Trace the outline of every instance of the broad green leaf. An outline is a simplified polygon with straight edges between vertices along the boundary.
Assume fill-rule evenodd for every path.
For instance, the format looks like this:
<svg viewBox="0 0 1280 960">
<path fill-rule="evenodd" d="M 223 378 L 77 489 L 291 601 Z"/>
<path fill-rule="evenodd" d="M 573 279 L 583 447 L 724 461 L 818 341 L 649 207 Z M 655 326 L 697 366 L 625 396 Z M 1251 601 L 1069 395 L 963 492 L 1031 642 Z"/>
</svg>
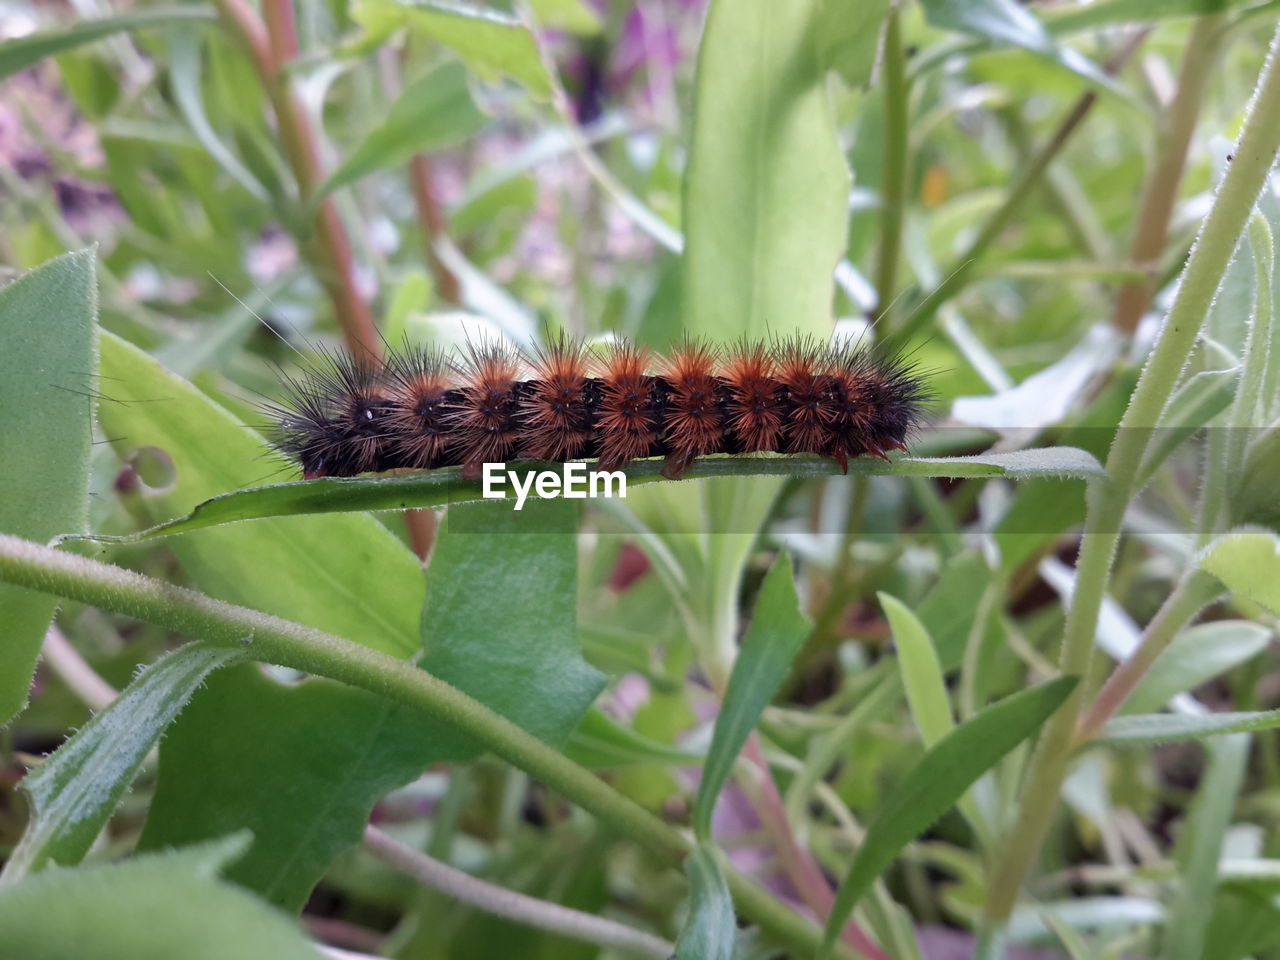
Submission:
<svg viewBox="0 0 1280 960">
<path fill-rule="evenodd" d="M 954 721 L 940 663 L 929 634 L 918 618 L 901 601 L 881 591 L 877 595 L 891 627 L 900 671 L 913 718 L 926 747 L 930 747 L 954 728 Z"/>
<path fill-rule="evenodd" d="M 1185 828 L 1178 838 L 1175 859 L 1179 868 L 1164 941 L 1163 960 L 1199 960 L 1206 955 L 1206 933 L 1212 913 L 1214 892 L 1218 885 L 1218 871 L 1226 832 L 1232 821 L 1248 762 L 1250 737 L 1238 734 L 1206 745 L 1208 760 L 1202 783 L 1194 796 Z"/>
<path fill-rule="evenodd" d="M 421 621 L 425 651 L 424 668 L 520 725 L 523 729 L 556 746 L 562 745 L 604 685 L 604 677 L 582 659 L 577 644 L 577 548 L 578 503 L 565 499 L 527 504 L 519 514 L 499 502 L 452 508 L 433 551 L 427 575 L 427 598 Z"/>
<path fill-rule="evenodd" d="M 999 45 L 1018 47 L 1057 63 L 1098 85 L 1122 96 L 1127 96 L 1109 76 L 1085 56 L 1070 48 L 1057 44 L 1043 24 L 1034 13 L 1014 0 L 922 0 L 925 16 L 931 24 Z"/>
<path fill-rule="evenodd" d="M 534 98 L 549 99 L 552 85 L 533 34 L 521 21 L 491 8 L 450 0 L 359 0 L 352 10 L 352 18 L 373 33 L 378 34 L 403 26 L 427 35 L 457 52 L 472 70 L 485 79 L 494 80 L 505 74 L 522 84 Z"/>
<path fill-rule="evenodd" d="M 761 586 L 753 617 L 737 656 L 715 727 L 694 806 L 693 819 L 696 834 L 703 843 L 711 839 L 711 818 L 715 803 L 742 748 L 764 709 L 776 693 L 807 636 L 811 625 L 801 612 L 795 590 L 790 556 L 783 552 L 770 570 Z"/>
<path fill-rule="evenodd" d="M 23 960 L 63 960 L 90 955 L 96 960 L 224 960 L 229 957 L 271 958 L 275 960 L 319 960 L 320 954 L 291 921 L 243 891 L 215 878 L 216 869 L 243 849 L 246 837 L 233 837 L 216 844 L 137 857 L 122 863 L 47 870 L 16 885 L 0 887 L 0 927 L 4 932 L 2 955 Z"/>
<path fill-rule="evenodd" d="M 161 779 L 142 843 L 147 848 L 186 843 L 247 826 L 257 838 L 251 850 L 227 875 L 284 907 L 296 910 L 339 852 L 357 843 L 374 801 L 435 762 L 465 762 L 479 754 L 476 745 L 447 728 L 364 692 L 314 678 L 297 687 L 283 687 L 249 666 L 213 678 L 166 738 L 161 751 Z M 576 537 L 559 531 L 572 526 L 573 503 L 561 501 L 531 505 L 518 516 L 495 503 L 460 510 L 502 509 L 503 517 L 486 526 L 487 533 L 468 533 L 455 516 L 443 527 L 434 552 L 422 629 L 429 649 L 423 665 L 437 676 L 479 698 L 546 740 L 560 746 L 598 692 L 602 679 L 578 657 L 575 644 Z"/>
<path fill-rule="evenodd" d="M 97 303 L 93 251 L 85 250 L 56 258 L 0 289 L 0 467 L 0 531 L 43 542 L 60 533 L 83 531 L 87 525 L 86 499 L 91 437 L 91 399 L 99 384 L 93 379 Z M 0 643 L 0 725 L 5 723 L 25 705 L 37 655 L 58 602 L 54 597 L 0 583 L 0 610 L 4 611 Z"/>
<path fill-rule="evenodd" d="M 1274 614 L 1280 614 L 1280 538 L 1274 532 L 1260 529 L 1241 528 L 1216 539 L 1200 556 L 1201 567 L 1218 578 L 1237 597 L 1258 603 Z"/>
<path fill-rule="evenodd" d="M 91 20 L 83 20 L 63 29 L 51 30 L 4 41 L 0 46 L 0 80 L 37 63 L 42 59 L 119 32 L 145 29 L 199 21 L 214 22 L 214 12 L 200 5 L 181 8 L 155 8 L 144 11 Z"/>
<path fill-rule="evenodd" d="M 175 102 L 195 137 L 223 170 L 260 202 L 267 203 L 269 199 L 267 191 L 227 146 L 213 129 L 205 110 L 201 88 L 202 76 L 201 49 L 204 34 L 193 27 L 185 26 L 172 31 L 169 48 L 170 78 Z"/>
<path fill-rule="evenodd" d="M 814 37 L 822 3 L 818 0 L 712 0 L 699 53 L 690 157 L 684 183 L 683 323 L 687 333 L 715 340 L 797 333 L 827 338 L 832 323 L 833 273 L 845 247 L 849 178 Z"/>
<path fill-rule="evenodd" d="M 1231 733 L 1252 732 L 1280 727 L 1280 710 L 1252 712 L 1223 712 L 1199 714 L 1182 714 L 1166 713 L 1120 716 L 1109 721 L 1093 744 L 1120 746 L 1149 746 L 1172 741 L 1199 740 Z"/>
<path fill-rule="evenodd" d="M 405 546 L 372 517 L 355 516 L 292 518 L 248 526 L 230 526 L 174 540 L 172 546 L 188 573 L 205 593 L 331 632 L 402 658 L 419 650 L 417 619 L 423 593 L 419 562 Z M 151 357 L 105 331 L 100 352 L 103 389 L 112 399 L 99 405 L 98 420 L 115 448 L 125 459 L 141 448 L 158 448 L 173 465 L 174 484 L 170 490 L 142 495 L 142 506 L 158 517 L 181 515 L 204 499 L 247 486 L 278 467 L 271 446 L 187 382 L 162 369 Z"/>
<path fill-rule="evenodd" d="M 1124 713 L 1144 713 L 1158 711 L 1175 695 L 1193 689 L 1252 658 L 1267 647 L 1273 636 L 1272 632 L 1263 626 L 1244 620 L 1222 620 L 1197 625 L 1181 632 L 1150 667 L 1124 706 Z"/>
<path fill-rule="evenodd" d="M 818 15 L 815 33 L 823 66 L 837 72 L 849 86 L 862 87 L 869 83 L 878 48 L 882 22 L 889 9 L 889 0 L 825 0 Z"/>
<path fill-rule="evenodd" d="M 189 644 L 146 667 L 112 703 L 38 765 L 21 782 L 31 801 L 31 816 L 22 837 L 4 867 L 3 880 L 10 881 L 51 864 L 72 865 L 80 861 L 112 814 L 148 753 L 209 673 L 241 658 L 243 652 Z"/>
<path fill-rule="evenodd" d="M 482 501 L 482 483 L 459 479 L 457 468 L 379 477 L 329 478 L 281 483 L 220 495 L 200 504 L 188 514 L 129 537 L 92 537 L 101 541 L 132 542 L 199 530 L 248 520 L 301 515 L 392 510 Z M 1100 479 L 1106 475 L 1093 455 L 1068 446 L 1003 453 L 990 453 L 967 457 L 905 458 L 888 463 L 875 458 L 861 458 L 848 462 L 851 476 L 1006 477 L 1017 480 L 1056 476 Z M 811 478 L 840 474 L 840 468 L 834 461 L 803 457 L 738 457 L 716 456 L 699 459 L 684 475 L 685 480 L 731 476 Z M 669 482 L 661 474 L 662 460 L 641 460 L 624 467 L 628 490 L 648 483 Z M 556 465 L 527 461 L 528 469 L 550 468 Z M 509 484 L 503 488 L 504 496 L 512 496 Z"/>
<path fill-rule="evenodd" d="M 826 926 L 820 958 L 830 957 L 831 949 L 857 903 L 898 853 L 955 803 L 977 779 L 1017 745 L 1032 736 L 1066 699 L 1077 683 L 1075 677 L 1064 677 L 1019 693 L 987 707 L 935 744 L 883 802 L 881 814 L 872 821 L 838 894 Z"/>
<path fill-rule="evenodd" d="M 248 667 L 212 677 L 162 743 L 158 786 L 141 846 L 208 839 L 250 825 L 256 837 L 252 849 L 231 871 L 234 877 L 284 905 L 299 906 L 329 860 L 355 839 L 374 798 L 367 791 L 396 776 L 408 781 L 415 773 L 392 737 L 387 705 L 368 693 L 342 698 L 340 686 L 313 681 L 300 687 L 279 687 Z M 283 519 L 264 524 L 216 529 L 175 540 L 171 547 L 194 584 L 209 594 L 302 622 L 401 657 L 417 652 L 423 586 L 418 560 L 386 528 L 369 516 Z M 270 469 L 271 447 L 216 404 L 133 347 L 104 332 L 102 346 L 102 379 L 113 401 L 102 404 L 98 419 L 123 456 L 140 447 L 159 448 L 174 466 L 173 488 L 141 496 L 141 505 L 160 517 L 186 511 L 210 494 L 245 486 Z M 297 761 L 313 743 L 325 744 L 328 780 L 310 781 L 308 793 L 292 793 L 287 778 L 305 779 Z M 292 832 L 292 826 L 323 820 L 327 829 L 310 836 Z M 231 700 L 239 712 L 219 713 L 208 726 L 209 708 Z M 246 726 L 235 739 L 226 733 L 231 716 Z M 314 709 L 312 699 L 331 693 L 330 709 Z M 208 789 L 193 770 L 219 776 Z M 342 726 L 341 737 L 328 730 L 316 737 L 323 725 Z M 328 812 L 356 810 L 346 821 Z M 351 780 L 352 769 L 363 770 L 361 781 Z M 261 768 L 250 767 L 249 759 L 262 759 Z"/>
<path fill-rule="evenodd" d="M 461 63 L 452 62 L 443 64 L 410 84 L 391 106 L 384 120 L 353 149 L 342 164 L 318 190 L 320 196 L 353 182 L 376 170 L 404 164 L 415 154 L 436 150 L 461 142 L 484 126 L 488 118 L 474 103 L 469 89 L 466 69 Z"/>
<path fill-rule="evenodd" d="M 606 769 L 647 764 L 670 766 L 695 764 L 703 760 L 700 754 L 683 751 L 653 739 L 619 723 L 602 711 L 593 707 L 587 711 L 567 742 L 564 751 L 565 755 L 579 765 L 591 768 Z"/>
<path fill-rule="evenodd" d="M 722 871 L 717 850 L 711 843 L 700 843 L 685 861 L 685 870 L 690 886 L 690 903 L 689 912 L 676 946 L 675 960 L 733 960 L 737 929 L 733 901 Z"/>
<path fill-rule="evenodd" d="M 266 676 L 256 664 L 247 664 L 213 675 L 164 738 L 160 751 L 160 775 L 139 849 L 147 850 L 186 845 L 246 829 L 254 835 L 253 847 L 226 870 L 227 877 L 287 910 L 300 910 L 313 886 L 339 853 L 358 843 L 372 806 L 379 797 L 413 779 L 431 761 L 466 759 L 467 751 L 455 736 L 427 742 L 434 731 L 409 711 L 363 691 L 315 677 L 297 686 L 285 686 Z"/>
</svg>

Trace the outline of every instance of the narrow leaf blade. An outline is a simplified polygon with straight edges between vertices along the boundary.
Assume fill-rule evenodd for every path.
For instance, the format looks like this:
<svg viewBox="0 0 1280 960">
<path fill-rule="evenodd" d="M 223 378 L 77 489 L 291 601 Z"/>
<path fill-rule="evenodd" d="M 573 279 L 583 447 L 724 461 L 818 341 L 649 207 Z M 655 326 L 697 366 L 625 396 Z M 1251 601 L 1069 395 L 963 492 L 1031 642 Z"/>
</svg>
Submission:
<svg viewBox="0 0 1280 960">
<path fill-rule="evenodd" d="M 210 673 L 242 657 L 241 651 L 190 644 L 147 666 L 109 707 L 101 712 L 25 777 L 21 784 L 31 801 L 32 815 L 22 839 L 5 864 L 4 877 L 8 881 L 53 863 L 68 865 L 79 862 L 111 815 L 151 748 Z"/>
<path fill-rule="evenodd" d="M 735 761 L 764 708 L 774 696 L 809 632 L 810 624 L 801 612 L 795 590 L 790 557 L 784 552 L 769 571 L 760 590 L 753 618 L 735 662 L 715 728 L 695 803 L 693 820 L 699 840 L 708 841 L 711 835 L 711 818 L 716 800 L 728 777 Z"/>
<path fill-rule="evenodd" d="M 1019 693 L 988 707 L 944 737 L 928 752 L 884 802 L 882 814 L 873 821 L 839 891 L 825 930 L 822 957 L 827 956 L 860 898 L 897 855 L 908 844 L 956 802 L 966 789 L 1019 743 L 1033 735 L 1067 698 L 1077 682 L 1075 677 L 1064 677 Z"/>
<path fill-rule="evenodd" d="M 685 862 L 685 870 L 690 886 L 690 910 L 676 946 L 675 960 L 732 960 L 737 930 L 732 898 L 720 866 L 718 854 L 713 845 L 703 843 L 698 845 Z"/>
</svg>

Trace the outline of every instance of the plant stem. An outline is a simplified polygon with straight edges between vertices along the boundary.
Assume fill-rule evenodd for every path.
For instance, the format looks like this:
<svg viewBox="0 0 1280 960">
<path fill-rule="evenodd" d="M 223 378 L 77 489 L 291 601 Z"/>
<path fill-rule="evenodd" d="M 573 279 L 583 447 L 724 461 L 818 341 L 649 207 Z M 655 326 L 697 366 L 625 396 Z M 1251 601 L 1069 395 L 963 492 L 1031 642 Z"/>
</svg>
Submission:
<svg viewBox="0 0 1280 960">
<path fill-rule="evenodd" d="M 425 886 L 444 892 L 453 899 L 509 920 L 578 940 L 626 952 L 665 960 L 672 955 L 675 946 L 663 939 L 608 919 L 533 897 L 486 882 L 450 865 L 404 845 L 374 826 L 365 828 L 363 845 L 373 856 Z"/>
<path fill-rule="evenodd" d="M 1185 168 L 1189 145 L 1199 117 L 1211 71 L 1221 47 L 1224 13 L 1205 14 L 1196 20 L 1188 39 L 1180 68 L 1176 93 L 1165 115 L 1156 163 L 1145 184 L 1128 260 L 1146 270 L 1145 278 L 1126 285 L 1118 292 L 1112 322 L 1117 328 L 1132 334 L 1148 307 L 1156 288 L 1159 268 L 1179 187 Z"/>
<path fill-rule="evenodd" d="M 693 848 L 689 837 L 669 826 L 548 745 L 465 694 L 414 665 L 340 637 L 143 576 L 132 571 L 60 551 L 10 535 L 0 534 L 0 580 L 131 616 L 216 645 L 248 648 L 252 658 L 346 683 L 400 703 L 453 726 L 485 744 L 493 752 L 565 796 L 659 858 L 675 866 Z M 740 913 L 807 954 L 818 949 L 822 930 L 771 896 L 746 875 L 728 867 L 725 876 Z M 838 955 L 849 960 L 856 955 L 843 946 Z"/>
<path fill-rule="evenodd" d="M 434 279 L 436 291 L 441 298 L 451 304 L 461 304 L 461 286 L 458 278 L 440 258 L 435 251 L 434 245 L 439 238 L 447 237 L 447 221 L 436 194 L 430 158 L 424 154 L 418 154 L 411 158 L 409 165 L 409 178 L 422 235 L 424 254 Z"/>
<path fill-rule="evenodd" d="M 918 289 L 913 292 L 916 303 L 894 336 L 901 343 L 919 332 L 942 304 L 951 299 L 965 286 L 979 261 L 1012 220 L 1024 201 L 1040 183 L 1050 165 L 1091 112 L 1098 99 L 1098 92 L 1091 90 L 1081 96 L 1043 147 L 1030 159 L 1009 191 L 1000 207 L 990 215 L 975 238 L 947 272 L 944 280 L 920 300 Z M 1133 54 L 1150 30 L 1145 29 L 1134 32 L 1104 67 L 1108 73 L 1115 74 Z"/>
<path fill-rule="evenodd" d="M 1060 653 L 1060 669 L 1066 675 L 1087 676 L 1100 608 L 1105 593 L 1124 512 L 1133 495 L 1139 467 L 1154 428 L 1192 350 L 1228 264 L 1280 148 L 1280 32 L 1278 28 L 1230 165 L 1189 259 L 1173 305 L 1141 375 L 1112 446 L 1106 465 L 1111 483 L 1095 482 L 1090 487 L 1075 589 Z M 988 923 L 1002 926 L 1011 913 L 1023 880 L 1038 855 L 1052 819 L 1067 768 L 1082 696 L 1079 686 L 1046 726 L 1022 792 L 1019 817 L 993 873 L 984 913 Z"/>
<path fill-rule="evenodd" d="M 324 176 L 318 146 L 309 115 L 292 88 L 286 66 L 297 57 L 298 47 L 292 0 L 267 0 L 264 4 L 265 21 L 243 0 L 216 0 L 221 15 L 250 54 L 276 114 L 282 149 L 294 174 L 301 206 L 307 208 Z M 367 304 L 357 289 L 351 243 L 332 198 L 325 198 L 314 205 L 311 238 L 299 237 L 301 247 L 308 251 L 317 275 L 331 301 L 349 351 L 356 356 L 381 357 L 382 343 Z"/>
<path fill-rule="evenodd" d="M 1180 581 L 1145 629 L 1139 647 L 1110 676 L 1078 726 L 1074 742 L 1077 748 L 1095 738 L 1110 719 L 1123 705 L 1151 666 L 1182 628 L 1222 590 L 1220 583 L 1210 575 L 1194 569 Z"/>
<path fill-rule="evenodd" d="M 909 126 L 908 112 L 909 86 L 907 81 L 899 11 L 895 8 L 889 12 L 886 22 L 884 57 L 885 88 L 884 93 L 885 125 L 884 161 L 882 172 L 879 258 L 877 273 L 877 310 L 882 321 L 891 313 L 896 291 L 908 180 L 909 155 L 908 148 Z"/>
</svg>

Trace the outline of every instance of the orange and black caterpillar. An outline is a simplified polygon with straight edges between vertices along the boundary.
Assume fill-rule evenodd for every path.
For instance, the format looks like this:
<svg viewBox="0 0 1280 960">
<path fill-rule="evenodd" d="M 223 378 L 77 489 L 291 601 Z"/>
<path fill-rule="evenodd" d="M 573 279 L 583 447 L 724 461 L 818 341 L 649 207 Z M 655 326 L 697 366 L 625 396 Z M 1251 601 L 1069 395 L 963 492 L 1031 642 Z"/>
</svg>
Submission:
<svg viewBox="0 0 1280 960">
<path fill-rule="evenodd" d="M 562 462 L 598 458 L 600 470 L 616 470 L 635 458 L 665 456 L 664 475 L 676 480 L 700 455 L 769 452 L 829 456 L 846 469 L 849 458 L 903 450 L 928 394 L 920 376 L 907 361 L 855 345 L 820 345 L 802 338 L 769 343 L 744 343 L 722 352 L 704 344 L 688 342 L 662 357 L 630 343 L 611 343 L 592 350 L 562 339 L 526 355 L 499 344 L 469 345 L 458 359 L 425 349 L 412 349 L 378 362 L 331 354 L 298 378 L 285 377 L 286 400 L 270 408 L 279 447 L 309 478 L 461 465 L 464 477 L 478 477 L 485 462 L 527 459 Z"/>
</svg>

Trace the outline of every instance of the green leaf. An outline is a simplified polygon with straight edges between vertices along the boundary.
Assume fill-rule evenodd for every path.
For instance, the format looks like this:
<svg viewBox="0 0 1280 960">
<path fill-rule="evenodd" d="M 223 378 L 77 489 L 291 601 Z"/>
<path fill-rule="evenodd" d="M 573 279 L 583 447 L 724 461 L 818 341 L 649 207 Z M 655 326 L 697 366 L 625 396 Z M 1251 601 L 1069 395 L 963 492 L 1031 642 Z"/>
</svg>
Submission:
<svg viewBox="0 0 1280 960">
<path fill-rule="evenodd" d="M 355 516 L 280 519 L 266 524 L 230 526 L 173 541 L 173 547 L 183 566 L 205 593 L 322 629 L 403 658 L 419 649 L 418 616 L 424 591 L 418 559 L 382 525 L 369 516 Z M 140 506 L 161 517 L 189 512 L 198 501 L 246 486 L 273 469 L 274 451 L 265 441 L 186 381 L 173 375 L 136 348 L 105 331 L 102 335 L 101 376 L 111 400 L 100 405 L 97 418 L 123 459 L 146 447 L 159 451 L 172 463 L 173 485 L 169 490 L 143 491 Z"/>
<path fill-rule="evenodd" d="M 8 882 L 52 864 L 71 865 L 80 861 L 112 814 L 148 753 L 209 673 L 240 658 L 243 652 L 189 644 L 145 667 L 115 701 L 37 766 L 20 782 L 31 801 L 31 815 L 24 834 L 5 865 L 3 878 Z"/>
<path fill-rule="evenodd" d="M 337 854 L 357 843 L 375 800 L 436 762 L 467 762 L 479 753 L 477 746 L 450 729 L 364 692 L 314 678 L 297 687 L 282 687 L 251 666 L 216 675 L 167 736 L 161 749 L 161 779 L 141 844 L 146 848 L 187 843 L 247 826 L 257 838 L 251 851 L 229 870 L 229 877 L 287 908 L 297 909 Z M 434 674 L 477 697 L 555 745 L 562 743 L 601 687 L 601 678 L 576 655 L 576 538 L 562 531 L 574 528 L 572 501 L 528 505 L 518 516 L 497 503 L 457 509 L 442 529 L 433 554 L 427 602 L 421 620 L 428 651 L 423 665 Z M 470 533 L 457 513 L 498 507 L 504 515 L 485 525 L 486 533 Z"/>
<path fill-rule="evenodd" d="M 213 22 L 214 13 L 207 7 L 192 6 L 183 8 L 159 8 L 112 17 L 82 21 L 64 29 L 47 31 L 4 41 L 0 46 L 0 80 L 37 63 L 44 58 L 89 43 L 118 32 L 144 29 L 194 21 Z"/>
<path fill-rule="evenodd" d="M 169 49 L 170 77 L 174 100 L 195 137 L 219 166 L 257 200 L 263 203 L 270 201 L 266 190 L 217 135 L 209 121 L 204 105 L 201 88 L 202 76 L 201 53 L 202 33 L 193 27 L 182 27 L 172 32 Z"/>
<path fill-rule="evenodd" d="M 437 150 L 461 142 L 484 126 L 489 119 L 476 105 L 471 96 L 465 67 L 461 63 L 452 62 L 443 64 L 410 84 L 391 106 L 384 120 L 353 149 L 342 164 L 319 189 L 317 195 L 322 196 L 377 170 L 404 164 L 415 154 Z"/>
<path fill-rule="evenodd" d="M 128 537 L 95 536 L 90 539 L 111 542 L 134 542 L 249 520 L 301 515 L 391 510 L 483 501 L 481 482 L 460 480 L 457 467 L 399 475 L 319 479 L 281 483 L 223 494 L 200 504 L 188 514 Z M 1017 480 L 1056 476 L 1101 479 L 1106 473 L 1093 455 L 1069 446 L 961 457 L 905 458 L 888 463 L 875 458 L 861 458 L 848 462 L 850 476 L 1006 477 Z M 841 472 L 835 461 L 795 456 L 751 457 L 712 456 L 699 459 L 684 475 L 684 480 L 732 476 L 780 476 L 800 479 L 835 475 Z M 662 459 L 633 461 L 624 468 L 628 490 L 645 484 L 669 481 L 661 475 Z M 529 469 L 550 468 L 556 465 L 524 461 Z M 509 484 L 503 494 L 510 496 Z"/>
<path fill-rule="evenodd" d="M 1056 43 L 1039 19 L 1030 10 L 1013 0 L 922 0 L 926 18 L 933 26 L 958 32 L 998 45 L 1019 47 L 1063 66 L 1099 86 L 1127 99 L 1128 95 L 1099 67 L 1079 52 Z"/>
<path fill-rule="evenodd" d="M 609 769 L 648 764 L 665 766 L 695 764 L 703 759 L 700 754 L 683 751 L 653 739 L 619 723 L 602 711 L 594 707 L 589 709 L 571 735 L 563 751 L 567 757 L 582 766 L 599 769 Z"/>
<path fill-rule="evenodd" d="M 801 612 L 795 590 L 790 556 L 783 552 L 770 570 L 761 586 L 753 617 L 735 661 L 715 727 L 694 806 L 693 817 L 695 832 L 702 842 L 711 839 L 711 818 L 715 803 L 741 750 L 764 708 L 774 696 L 808 635 L 811 625 Z"/>
<path fill-rule="evenodd" d="M 675 960 L 733 960 L 737 929 L 733 901 L 722 871 L 717 850 L 711 843 L 700 843 L 689 856 L 684 864 L 690 887 L 690 904 L 689 913 L 676 944 Z"/>
<path fill-rule="evenodd" d="M 1233 736 L 1207 745 L 1208 760 L 1203 781 L 1195 795 L 1185 828 L 1179 836 L 1175 856 L 1179 869 L 1175 887 L 1175 897 L 1168 914 L 1168 923 L 1164 938 L 1163 960 L 1199 960 L 1212 952 L 1205 953 L 1206 935 L 1213 909 L 1213 895 L 1218 885 L 1218 871 L 1226 832 L 1232 821 L 1248 761 L 1250 737 Z"/>
<path fill-rule="evenodd" d="M 60 533 L 87 528 L 86 502 L 91 436 L 91 398 L 98 384 L 93 379 L 97 303 L 93 251 L 87 250 L 60 256 L 0 289 L 0 442 L 0 531 L 43 542 Z M 0 644 L 0 725 L 24 707 L 39 649 L 58 602 L 52 596 L 0 584 L 0 610 L 4 610 L 3 640 Z"/>
<path fill-rule="evenodd" d="M 1145 485 L 1155 471 L 1179 446 L 1229 405 L 1235 395 L 1240 377 L 1240 367 L 1202 372 L 1189 377 L 1174 393 L 1161 415 L 1159 428 L 1155 431 L 1139 469 L 1139 485 Z"/>
<path fill-rule="evenodd" d="M 1075 677 L 1064 677 L 1019 693 L 986 708 L 936 743 L 884 801 L 881 814 L 871 823 L 838 894 L 825 929 L 821 959 L 830 956 L 831 949 L 857 903 L 898 853 L 955 803 L 977 779 L 1023 740 L 1030 738 L 1066 699 L 1077 683 Z"/>
<path fill-rule="evenodd" d="M 1215 540 L 1200 556 L 1200 566 L 1215 576 L 1237 597 L 1258 603 L 1274 614 L 1280 614 L 1280 537 L 1268 530 L 1241 528 Z"/>
<path fill-rule="evenodd" d="M 1175 695 L 1195 688 L 1250 659 L 1265 649 L 1274 635 L 1271 630 L 1246 620 L 1224 620 L 1201 624 L 1185 630 L 1177 636 L 1151 666 L 1124 706 L 1124 713 L 1145 713 L 1159 710 Z"/>
<path fill-rule="evenodd" d="M 899 666 L 912 716 L 926 747 L 930 747 L 952 730 L 955 726 L 940 662 L 926 628 L 907 607 L 891 595 L 880 591 L 877 595 L 891 627 Z"/>
<path fill-rule="evenodd" d="M 163 739 L 160 751 L 160 777 L 139 848 L 147 851 L 190 844 L 238 830 L 251 830 L 255 840 L 249 851 L 227 870 L 227 877 L 286 909 L 300 910 L 313 886 L 340 853 L 358 843 L 373 804 L 381 796 L 413 779 L 430 761 L 466 759 L 466 748 L 453 736 L 432 742 L 424 739 L 435 732 L 404 710 L 361 690 L 314 678 L 293 687 L 274 682 L 256 664 L 245 664 L 213 675 Z"/>
<path fill-rule="evenodd" d="M 1132 23 L 1151 23 L 1164 19 L 1195 16 L 1221 11 L 1244 4 L 1247 0 L 1101 0 L 1095 3 L 1068 9 L 1064 14 L 1051 18 L 1046 25 L 1053 34 L 1062 34 L 1115 24 Z"/>
<path fill-rule="evenodd" d="M 785 321 L 785 332 L 828 337 L 832 321 L 833 271 L 845 248 L 850 178 L 838 136 L 815 40 L 821 0 L 712 0 L 698 60 L 690 157 L 684 184 L 683 322 L 687 333 L 715 340 L 767 336 Z"/>
<path fill-rule="evenodd" d="M 519 82 L 537 99 L 550 99 L 552 84 L 532 32 L 519 20 L 489 8 L 451 0 L 359 0 L 351 11 L 352 19 L 376 35 L 403 26 L 418 31 L 455 50 L 473 71 L 483 79 L 494 80 L 505 74 Z"/>
<path fill-rule="evenodd" d="M 577 548 L 578 503 L 565 499 L 530 502 L 519 514 L 499 502 L 451 508 L 427 572 L 427 601 L 421 618 L 425 648 L 424 668 L 517 723 L 525 730 L 556 746 L 562 745 L 604 685 L 604 677 L 582 659 L 577 644 Z"/>
<path fill-rule="evenodd" d="M 224 960 L 229 957 L 269 957 L 273 960 L 319 960 L 320 955 L 290 921 L 248 894 L 214 878 L 217 867 L 243 849 L 246 839 L 242 836 L 200 847 L 138 857 L 119 864 L 48 870 L 15 885 L 0 887 L 0 929 L 4 929 L 3 955 L 24 960 L 64 960 L 90 953 L 97 960 Z"/>
<path fill-rule="evenodd" d="M 540 24 L 560 28 L 581 36 L 589 36 L 597 34 L 601 31 L 602 25 L 597 14 L 584 0 L 530 0 L 530 6 Z"/>
<path fill-rule="evenodd" d="M 882 23 L 889 8 L 889 0 L 826 0 L 821 5 L 817 21 L 816 36 L 822 66 L 837 72 L 850 86 L 863 87 L 869 84 L 877 53 Z"/>
<path fill-rule="evenodd" d="M 1280 727 L 1280 710 L 1254 712 L 1224 712 L 1200 714 L 1177 714 L 1169 713 L 1147 714 L 1117 717 L 1107 723 L 1095 743 L 1102 745 L 1125 746 L 1147 746 L 1174 741 L 1199 740 L 1231 733 L 1252 732 Z"/>
</svg>

